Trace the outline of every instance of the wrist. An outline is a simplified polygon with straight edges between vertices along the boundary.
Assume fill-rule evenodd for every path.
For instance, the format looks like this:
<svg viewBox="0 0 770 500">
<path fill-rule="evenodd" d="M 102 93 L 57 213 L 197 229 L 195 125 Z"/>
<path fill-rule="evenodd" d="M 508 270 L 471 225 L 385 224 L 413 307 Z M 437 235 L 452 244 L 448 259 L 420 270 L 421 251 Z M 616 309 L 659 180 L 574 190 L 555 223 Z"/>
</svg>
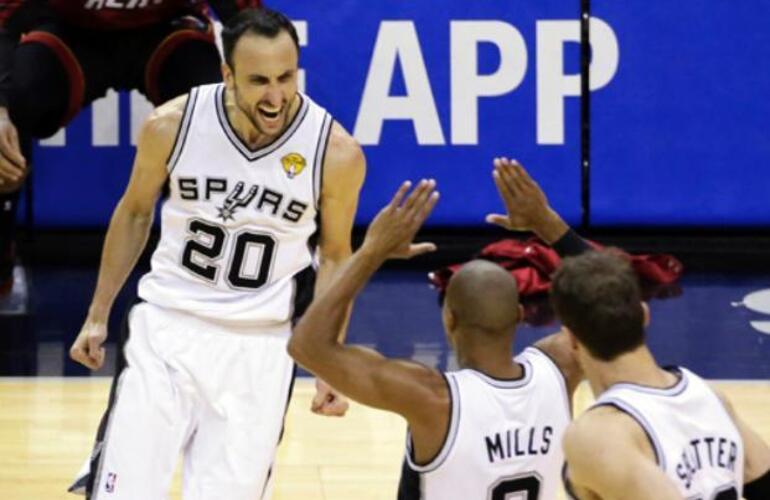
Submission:
<svg viewBox="0 0 770 500">
<path fill-rule="evenodd" d="M 105 324 L 108 322 L 110 314 L 110 307 L 99 304 L 92 304 L 88 311 L 87 321 L 93 323 Z"/>
<path fill-rule="evenodd" d="M 387 258 L 387 253 L 385 253 L 380 249 L 364 241 L 364 242 L 356 253 L 360 259 L 374 266 L 380 266 Z"/>
<path fill-rule="evenodd" d="M 548 214 L 533 230 L 541 239 L 550 245 L 562 238 L 566 234 L 569 229 L 569 227 L 564 221 L 556 212 L 549 208 L 548 210 Z"/>
</svg>

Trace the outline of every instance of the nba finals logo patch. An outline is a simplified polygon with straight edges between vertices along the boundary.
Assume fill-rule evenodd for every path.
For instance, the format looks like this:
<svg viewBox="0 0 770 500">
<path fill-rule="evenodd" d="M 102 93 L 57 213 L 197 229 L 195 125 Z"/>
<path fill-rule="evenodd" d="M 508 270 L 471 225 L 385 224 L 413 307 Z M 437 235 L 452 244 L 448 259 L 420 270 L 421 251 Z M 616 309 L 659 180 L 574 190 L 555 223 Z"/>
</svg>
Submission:
<svg viewBox="0 0 770 500">
<path fill-rule="evenodd" d="M 114 473 L 110 472 L 107 476 L 105 484 L 105 491 L 108 493 L 113 493 L 115 490 L 115 485 L 117 477 L 118 476 Z"/>
<path fill-rule="evenodd" d="M 304 157 L 298 153 L 290 153 L 281 158 L 282 167 L 289 179 L 292 179 L 301 173 L 306 166 L 306 161 Z"/>
</svg>

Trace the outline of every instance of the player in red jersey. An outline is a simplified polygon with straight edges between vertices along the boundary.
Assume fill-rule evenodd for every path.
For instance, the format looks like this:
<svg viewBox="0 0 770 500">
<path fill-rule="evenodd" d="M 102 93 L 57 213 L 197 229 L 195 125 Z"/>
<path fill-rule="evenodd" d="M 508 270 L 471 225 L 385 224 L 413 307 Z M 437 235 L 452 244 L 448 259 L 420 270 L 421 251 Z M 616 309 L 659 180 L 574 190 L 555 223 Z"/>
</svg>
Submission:
<svg viewBox="0 0 770 500">
<path fill-rule="evenodd" d="M 215 43 L 209 5 L 221 20 L 225 21 L 244 8 L 259 6 L 261 0 L 220 0 L 207 2 L 194 0 L 0 0 L 0 301 L 10 293 L 13 280 L 15 218 L 18 194 L 30 169 L 31 139 L 49 137 L 67 123 L 85 106 L 105 95 L 108 89 L 137 89 L 156 105 L 188 92 L 191 87 L 221 80 L 220 59 Z"/>
</svg>

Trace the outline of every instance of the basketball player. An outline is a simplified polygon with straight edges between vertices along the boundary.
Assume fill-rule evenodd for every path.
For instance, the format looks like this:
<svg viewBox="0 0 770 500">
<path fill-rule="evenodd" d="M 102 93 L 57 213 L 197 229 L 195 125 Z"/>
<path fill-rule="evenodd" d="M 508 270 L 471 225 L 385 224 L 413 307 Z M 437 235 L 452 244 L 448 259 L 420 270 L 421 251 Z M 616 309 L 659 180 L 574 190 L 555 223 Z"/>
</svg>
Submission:
<svg viewBox="0 0 770 500">
<path fill-rule="evenodd" d="M 757 500 L 770 498 L 770 447 L 737 416 L 726 399 L 695 374 L 682 367 L 660 368 L 645 344 L 645 326 L 649 319 L 649 310 L 642 301 L 636 276 L 624 259 L 605 251 L 592 252 L 566 259 L 555 275 L 551 291 L 551 300 L 597 399 L 596 404 L 571 424 L 565 436 L 564 447 L 568 466 L 567 475 L 575 497 L 582 499 L 650 499 Z"/>
<path fill-rule="evenodd" d="M 569 354 L 565 336 L 559 333 L 546 337 L 514 358 L 512 354 L 515 327 L 521 316 L 515 279 L 497 264 L 475 260 L 462 267 L 450 280 L 441 314 L 447 338 L 456 353 L 461 370 L 447 373 L 412 361 L 387 359 L 375 351 L 358 346 L 338 344 L 335 338 L 356 295 L 387 257 L 410 257 L 435 249 L 431 243 L 411 244 L 413 237 L 438 200 L 434 181 L 422 180 L 408 197 L 409 183 L 403 184 L 392 200 L 371 223 L 363 243 L 324 292 L 318 295 L 295 329 L 289 344 L 289 353 L 300 364 L 359 403 L 401 414 L 408 422 L 407 452 L 399 488 L 399 499 L 454 499 L 555 498 L 560 483 L 563 457 L 559 442 L 571 418 L 571 396 L 581 376 L 573 357 Z M 514 213 L 509 213 L 509 225 L 524 221 Z"/>
<path fill-rule="evenodd" d="M 221 81 L 220 58 L 216 47 L 212 22 L 208 15 L 207 4 L 211 6 L 222 21 L 226 21 L 247 5 L 258 6 L 260 0 L 163 0 L 1 0 L 0 5 L 0 300 L 11 292 L 13 267 L 15 258 L 14 239 L 18 192 L 30 170 L 32 138 L 47 138 L 72 120 L 82 108 L 106 94 L 109 89 L 138 89 L 156 106 L 186 93 L 194 86 Z"/>
<path fill-rule="evenodd" d="M 171 193 L 162 208 L 160 242 L 152 257 L 152 270 L 141 279 L 138 292 L 142 302 L 131 309 L 128 320 L 130 335 L 125 351 L 127 366 L 116 378 L 108 416 L 101 427 L 91 467 L 90 499 L 166 499 L 179 451 L 184 451 L 184 499 L 247 500 L 269 497 L 270 471 L 291 389 L 294 366 L 286 350 L 292 322 L 303 310 L 312 294 L 314 247 L 319 244 L 320 267 L 316 289 L 324 289 L 338 266 L 350 255 L 350 234 L 366 164 L 359 144 L 317 104 L 297 90 L 299 41 L 291 22 L 282 14 L 266 9 L 242 11 L 227 24 L 222 34 L 225 58 L 222 69 L 225 83 L 199 87 L 157 109 L 144 124 L 130 182 L 113 215 L 106 238 L 97 288 L 84 326 L 70 350 L 72 358 L 95 370 L 103 363 L 107 321 L 113 301 L 146 243 L 156 201 L 167 183 Z M 348 405 L 322 386 L 315 411 L 341 416 Z"/>
</svg>

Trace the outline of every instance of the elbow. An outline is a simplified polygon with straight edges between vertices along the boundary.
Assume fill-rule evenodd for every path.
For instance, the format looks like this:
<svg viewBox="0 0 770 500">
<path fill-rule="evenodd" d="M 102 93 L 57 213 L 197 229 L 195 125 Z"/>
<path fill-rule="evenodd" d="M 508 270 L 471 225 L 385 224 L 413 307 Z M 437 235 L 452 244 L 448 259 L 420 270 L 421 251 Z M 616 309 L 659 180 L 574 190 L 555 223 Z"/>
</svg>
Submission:
<svg viewBox="0 0 770 500">
<path fill-rule="evenodd" d="M 295 331 L 290 338 L 287 347 L 287 351 L 290 357 L 297 363 L 303 366 L 305 366 L 307 348 L 301 334 L 295 330 Z"/>
</svg>

